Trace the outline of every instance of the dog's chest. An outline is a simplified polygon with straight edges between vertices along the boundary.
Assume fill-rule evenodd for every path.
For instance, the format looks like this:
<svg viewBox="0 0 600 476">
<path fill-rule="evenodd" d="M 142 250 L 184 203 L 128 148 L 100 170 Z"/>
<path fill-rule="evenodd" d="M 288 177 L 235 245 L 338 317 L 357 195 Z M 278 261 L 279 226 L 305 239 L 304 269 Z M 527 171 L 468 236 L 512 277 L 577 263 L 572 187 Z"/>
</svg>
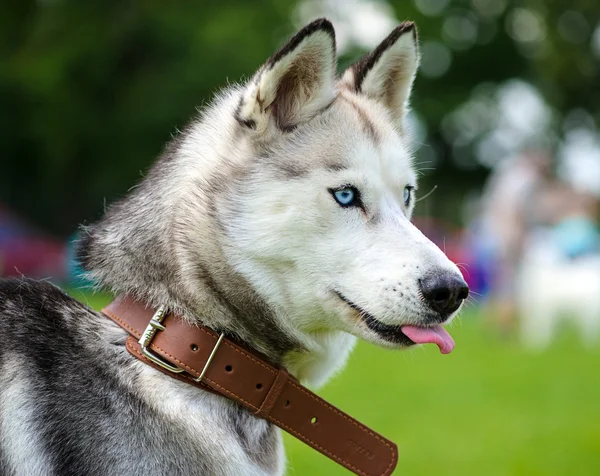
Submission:
<svg viewBox="0 0 600 476">
<path fill-rule="evenodd" d="M 279 429 L 264 420 L 257 418 L 233 402 L 223 397 L 204 392 L 163 375 L 140 363 L 136 387 L 142 389 L 140 395 L 162 420 L 177 432 L 179 441 L 191 455 L 200 450 L 212 468 L 210 474 L 271 475 L 283 473 L 284 462 L 285 458 Z"/>
</svg>

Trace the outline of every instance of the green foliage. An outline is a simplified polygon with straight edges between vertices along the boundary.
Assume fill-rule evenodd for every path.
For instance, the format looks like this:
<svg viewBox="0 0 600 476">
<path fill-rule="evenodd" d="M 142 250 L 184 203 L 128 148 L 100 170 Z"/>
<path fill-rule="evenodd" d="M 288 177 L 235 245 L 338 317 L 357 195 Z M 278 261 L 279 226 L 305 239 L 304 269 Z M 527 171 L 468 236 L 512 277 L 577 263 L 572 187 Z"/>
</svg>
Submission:
<svg viewBox="0 0 600 476">
<path fill-rule="evenodd" d="M 187 124 L 196 111 L 225 82 L 247 77 L 294 31 L 297 1 L 269 0 L 251 1 L 137 2 L 54 0 L 13 0 L 0 4 L 0 164 L 0 202 L 5 202 L 44 227 L 65 236 L 80 222 L 97 219 L 106 203 L 114 201 L 136 183 L 173 134 Z M 425 176 L 423 189 L 436 183 L 440 188 L 429 201 L 434 214 L 457 219 L 457 205 L 466 190 L 479 187 L 488 172 L 473 159 L 473 146 L 456 145 L 442 130 L 443 120 L 481 84 L 487 84 L 491 89 L 509 78 L 520 77 L 536 85 L 559 114 L 581 107 L 598 116 L 600 109 L 600 64 L 592 52 L 593 34 L 600 20 L 600 11 L 595 0 L 576 0 L 569 2 L 470 0 L 394 0 L 390 2 L 398 20 L 411 19 L 418 23 L 422 44 L 437 42 L 451 52 L 451 67 L 441 76 L 418 75 L 413 103 L 428 131 L 418 158 L 423 163 L 434 155 L 436 171 Z M 355 49 L 340 58 L 344 66 L 364 52 Z M 532 14 L 542 33 L 531 40 Z M 345 13 L 355 2 L 337 5 L 337 11 Z M 469 23 L 475 26 L 475 37 L 467 38 Z M 423 5 L 439 10 L 436 14 L 428 13 Z"/>
<path fill-rule="evenodd" d="M 104 0 L 32 2 L 24 1 L 0 7 L 3 36 L 1 46 L 4 59 L 0 73 L 0 155 L 3 164 L 0 179 L 0 202 L 5 201 L 46 227 L 63 234 L 69 233 L 81 221 L 97 218 L 102 211 L 104 196 L 109 202 L 124 194 L 140 177 L 177 129 L 184 127 L 195 114 L 195 108 L 207 100 L 228 79 L 234 81 L 251 74 L 292 31 L 290 20 L 293 3 L 274 0 L 213 2 L 108 2 Z"/>
<path fill-rule="evenodd" d="M 470 144 L 454 142 L 443 129 L 444 118 L 450 123 L 448 114 L 464 103 L 475 90 L 484 86 L 492 98 L 500 85 L 512 78 L 524 80 L 537 88 L 556 115 L 552 129 L 548 131 L 547 141 L 554 145 L 561 139 L 564 131 L 563 116 L 577 108 L 588 112 L 600 126 L 600 10 L 596 0 L 577 0 L 566 2 L 549 2 L 541 0 L 415 0 L 411 2 L 390 0 L 398 19 L 413 19 L 419 27 L 421 43 L 438 42 L 447 47 L 452 56 L 450 67 L 441 77 L 433 77 L 420 73 L 415 83 L 415 93 L 412 99 L 413 108 L 423 117 L 429 132 L 418 155 L 425 167 L 434 167 L 436 171 L 426 171 L 421 188 L 427 190 L 435 184 L 439 187 L 425 204 L 426 214 L 461 222 L 460 213 L 465 195 L 474 190 L 480 190 L 489 171 L 475 157 L 475 146 L 479 136 Z M 458 23 L 462 27 L 455 31 L 451 29 L 453 19 L 468 20 L 474 27 L 475 33 L 472 39 L 466 39 L 466 25 Z M 419 5 L 426 5 L 434 9 L 444 5 L 437 14 L 425 14 Z"/>
</svg>

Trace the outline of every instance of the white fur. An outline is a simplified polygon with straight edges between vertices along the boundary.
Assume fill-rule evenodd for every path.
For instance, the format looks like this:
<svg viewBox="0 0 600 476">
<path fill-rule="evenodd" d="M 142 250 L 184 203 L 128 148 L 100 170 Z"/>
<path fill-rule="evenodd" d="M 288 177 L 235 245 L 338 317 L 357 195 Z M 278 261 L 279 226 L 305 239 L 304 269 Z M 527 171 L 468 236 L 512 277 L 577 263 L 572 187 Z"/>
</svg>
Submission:
<svg viewBox="0 0 600 476">
<path fill-rule="evenodd" d="M 48 468 L 51 468 L 36 429 L 35 419 L 36 411 L 35 391 L 29 390 L 30 382 L 20 377 L 27 374 L 27 363 L 24 358 L 14 356 L 4 362 L 0 373 L 2 386 L 0 390 L 0 429 L 2 454 L 6 455 L 10 469 L 15 476 L 48 476 Z"/>
<path fill-rule="evenodd" d="M 299 144 L 294 160 L 321 162 L 323 156 L 343 156 L 349 165 L 346 170 L 327 173 L 315 165 L 315 173 L 290 181 L 283 181 L 264 172 L 250 181 L 234 208 L 241 210 L 229 224 L 230 243 L 226 243 L 226 254 L 229 260 L 275 308 L 281 310 L 282 325 L 309 349 L 304 362 L 295 355 L 287 361 L 291 371 L 314 384 L 322 383 L 343 364 L 353 341 L 344 332 L 384 345 L 389 345 L 360 323 L 355 312 L 332 293 L 333 289 L 339 290 L 387 325 L 418 324 L 424 313 L 417 282 L 419 277 L 430 272 L 449 271 L 459 273 L 455 265 L 409 221 L 413 205 L 408 210 L 402 203 L 404 186 L 417 184 L 411 156 L 402 138 L 398 135 L 381 105 L 369 99 L 354 97 L 377 128 L 381 143 L 377 148 L 355 123 L 347 122 L 341 127 L 316 120 L 310 125 L 310 142 Z M 359 187 L 370 210 L 368 217 L 355 209 L 340 209 L 326 189 L 350 182 Z M 344 117 L 352 109 L 342 101 L 331 106 L 331 115 Z M 276 150 L 284 158 L 290 151 Z M 296 213 L 296 207 L 303 207 L 304 214 Z"/>
<path fill-rule="evenodd" d="M 180 437 L 193 441 L 207 453 L 225 455 L 224 448 L 226 449 L 226 457 L 221 458 L 218 467 L 214 468 L 214 475 L 269 476 L 274 473 L 268 472 L 253 463 L 240 443 L 236 435 L 231 434 L 229 428 L 221 425 L 221 420 L 225 415 L 224 406 L 234 406 L 233 402 L 216 395 L 199 390 L 182 382 L 176 381 L 140 362 L 136 362 L 137 378 L 127 383 L 146 400 L 156 410 L 168 418 L 175 427 L 179 428 Z M 285 466 L 285 455 L 281 441 L 281 434 L 278 432 L 279 444 L 278 466 L 274 474 L 281 474 Z M 258 439 L 270 423 L 257 419 L 256 424 L 247 430 L 255 433 Z"/>
</svg>

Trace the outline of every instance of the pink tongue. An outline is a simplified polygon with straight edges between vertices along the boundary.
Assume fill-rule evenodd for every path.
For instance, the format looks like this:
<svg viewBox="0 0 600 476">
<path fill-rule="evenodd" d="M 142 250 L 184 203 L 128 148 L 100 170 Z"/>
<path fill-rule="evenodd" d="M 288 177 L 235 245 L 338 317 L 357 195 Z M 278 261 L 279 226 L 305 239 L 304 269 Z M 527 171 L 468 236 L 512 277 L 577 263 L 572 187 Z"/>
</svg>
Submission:
<svg viewBox="0 0 600 476">
<path fill-rule="evenodd" d="M 414 342 L 419 344 L 428 343 L 433 343 L 437 344 L 442 354 L 447 354 L 453 351 L 455 343 L 452 338 L 444 328 L 438 325 L 438 326 L 427 328 L 406 325 L 401 327 L 401 331 L 410 339 Z"/>
</svg>

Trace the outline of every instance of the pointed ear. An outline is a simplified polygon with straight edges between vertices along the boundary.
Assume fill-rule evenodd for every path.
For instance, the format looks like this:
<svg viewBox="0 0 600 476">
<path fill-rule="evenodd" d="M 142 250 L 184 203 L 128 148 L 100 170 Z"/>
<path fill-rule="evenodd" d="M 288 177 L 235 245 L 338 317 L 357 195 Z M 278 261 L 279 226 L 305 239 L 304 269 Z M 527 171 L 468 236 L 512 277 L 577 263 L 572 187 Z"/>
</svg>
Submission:
<svg viewBox="0 0 600 476">
<path fill-rule="evenodd" d="M 313 117 L 332 102 L 335 96 L 336 71 L 337 67 L 336 58 L 335 33 L 332 25 L 327 19 L 319 19 L 309 24 L 301 30 L 281 49 L 270 58 L 259 70 L 244 90 L 236 114 L 237 119 L 246 126 L 264 134 L 270 127 L 276 127 L 282 130 L 289 130 Z"/>
<path fill-rule="evenodd" d="M 419 62 L 417 31 L 413 22 L 404 22 L 393 30 L 389 36 L 372 52 L 353 65 L 343 74 L 342 84 L 358 93 L 362 93 L 384 105 L 390 112 L 401 130 L 408 106 L 408 101 Z"/>
</svg>

